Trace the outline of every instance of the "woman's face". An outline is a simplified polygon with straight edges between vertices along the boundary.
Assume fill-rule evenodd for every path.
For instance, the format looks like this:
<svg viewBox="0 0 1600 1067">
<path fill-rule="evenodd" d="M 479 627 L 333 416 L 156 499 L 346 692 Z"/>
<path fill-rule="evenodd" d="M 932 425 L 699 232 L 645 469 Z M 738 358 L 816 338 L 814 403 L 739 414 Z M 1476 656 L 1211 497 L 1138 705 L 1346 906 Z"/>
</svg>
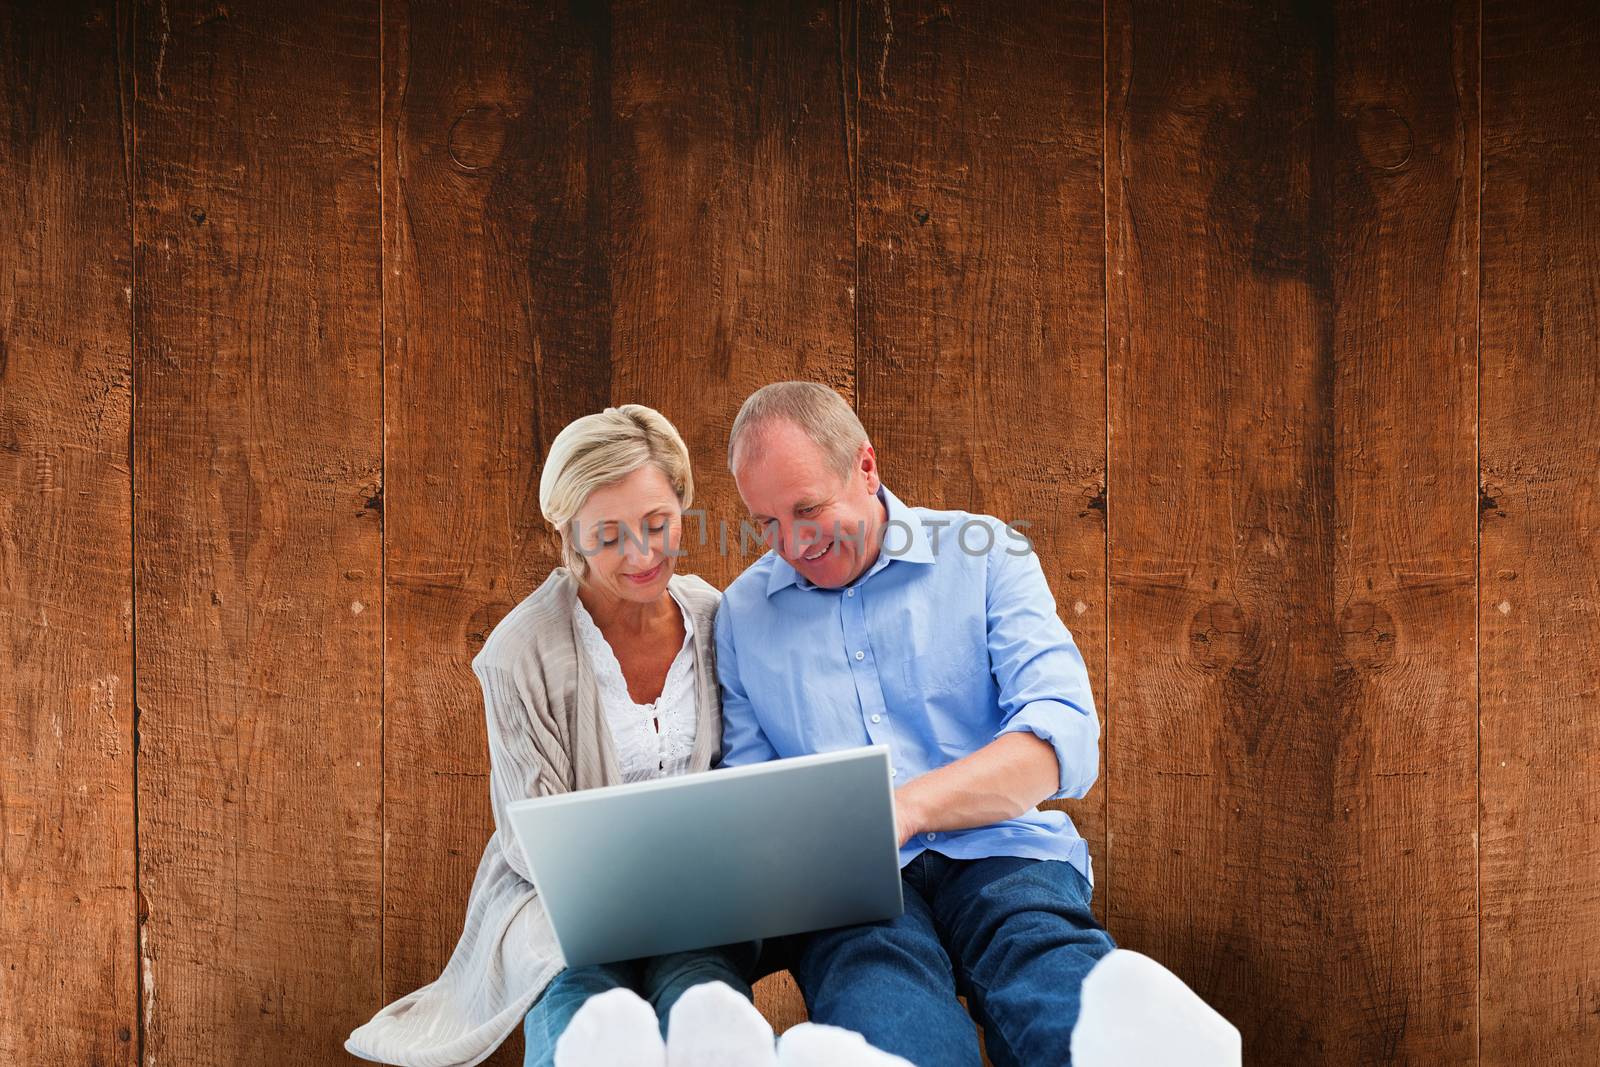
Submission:
<svg viewBox="0 0 1600 1067">
<path fill-rule="evenodd" d="M 658 599 L 666 590 L 668 578 L 673 574 L 681 535 L 682 506 L 665 475 L 654 463 L 647 463 L 620 480 L 592 491 L 574 519 L 572 534 L 579 552 L 585 556 L 589 568 L 584 584 L 626 600 L 645 603 Z"/>
</svg>

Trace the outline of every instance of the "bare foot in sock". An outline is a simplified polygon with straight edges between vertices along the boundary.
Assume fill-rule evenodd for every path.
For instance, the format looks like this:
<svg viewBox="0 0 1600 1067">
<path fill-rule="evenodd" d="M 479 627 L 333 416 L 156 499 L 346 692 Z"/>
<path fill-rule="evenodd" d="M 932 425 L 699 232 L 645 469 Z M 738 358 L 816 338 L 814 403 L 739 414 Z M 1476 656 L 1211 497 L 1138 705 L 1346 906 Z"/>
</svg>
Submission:
<svg viewBox="0 0 1600 1067">
<path fill-rule="evenodd" d="M 651 1005 L 629 989 L 616 988 L 589 998 L 576 1013 L 558 1040 L 554 1055 L 554 1067 L 614 1067 L 624 1064 L 634 1067 L 665 1067 L 666 1055 L 656 1014 Z"/>
<path fill-rule="evenodd" d="M 693 986 L 680 996 L 669 1012 L 666 1060 L 668 1067 L 776 1067 L 773 1032 L 770 1025 L 748 999 L 723 982 L 715 981 Z"/>
<path fill-rule="evenodd" d="M 914 1067 L 909 1061 L 874 1047 L 859 1033 L 848 1029 L 810 1022 L 800 1024 L 786 1031 L 778 1041 L 778 1067 Z"/>
<path fill-rule="evenodd" d="M 1242 1061 L 1241 1033 L 1176 975 L 1156 961 L 1135 951 L 1117 949 L 1097 962 L 1082 984 L 1080 1014 L 1071 1037 L 1071 1060 L 1075 1067 L 1164 1067 L 1180 1064 L 1186 1067 L 1239 1067 Z"/>
</svg>

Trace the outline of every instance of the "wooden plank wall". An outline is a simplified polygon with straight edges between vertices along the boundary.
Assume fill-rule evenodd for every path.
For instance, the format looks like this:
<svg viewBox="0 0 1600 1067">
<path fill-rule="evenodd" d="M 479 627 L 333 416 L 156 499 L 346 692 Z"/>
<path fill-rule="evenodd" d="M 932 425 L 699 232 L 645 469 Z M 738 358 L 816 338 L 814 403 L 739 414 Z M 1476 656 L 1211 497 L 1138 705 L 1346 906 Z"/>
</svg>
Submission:
<svg viewBox="0 0 1600 1067">
<path fill-rule="evenodd" d="M 1065 620 L 1085 652 L 1105 726 L 1101 787 L 1067 807 L 1092 844 L 1099 911 L 1121 943 L 1156 955 L 1241 1026 L 1250 1063 L 1589 1064 L 1600 1060 L 1600 670 L 1600 225 L 1600 39 L 1585 3 L 1144 2 L 473 3 L 88 2 L 0 6 L 0 1005 L 0 1061 L 48 1065 L 348 1062 L 342 1039 L 381 1005 L 436 977 L 454 946 L 489 817 L 481 699 L 467 664 L 490 630 L 557 559 L 536 499 L 545 448 L 566 421 L 614 402 L 656 405 L 688 439 L 711 536 L 683 565 L 723 586 L 750 560 L 716 551 L 716 524 L 743 514 L 723 458 L 737 403 L 764 381 L 825 380 L 855 404 L 901 497 L 1029 521 Z M 793 986 L 774 978 L 759 999 L 780 1027 L 804 1016 Z M 521 1063 L 520 1033 L 488 1062 Z"/>
<path fill-rule="evenodd" d="M 1482 1063 L 1583 1064 L 1600 1060 L 1600 808 L 1600 302 L 1600 35 L 1600 19 L 1586 2 L 1527 5 L 1496 1 L 1483 4 L 1482 267 L 1479 446 L 1481 479 L 1478 612 L 1481 640 L 1480 704 Z"/>
<path fill-rule="evenodd" d="M 386 571 L 383 994 L 349 1025 L 438 976 L 456 944 L 472 879 L 494 825 L 489 806 L 483 699 L 468 664 L 498 620 L 544 577 L 560 553 L 540 515 L 537 492 L 544 448 L 566 422 L 609 403 L 607 295 L 605 244 L 604 96 L 605 21 L 572 17 L 561 7 L 535 13 L 492 5 L 385 3 L 383 45 L 384 332 L 386 456 L 383 502 Z M 489 1063 L 521 1064 L 520 1030 Z"/>
<path fill-rule="evenodd" d="M 132 398 L 131 323 L 130 157 L 124 117 L 132 87 L 127 28 L 117 10 L 83 2 L 40 11 L 0 6 L 0 1006 L 0 1064 L 129 1064 L 137 1054 L 138 990 L 131 505 L 128 434 Z"/>
<path fill-rule="evenodd" d="M 1273 5 L 1270 13 L 1195 2 L 1154 11 L 1111 5 L 1107 119 L 1110 240 L 1112 741 L 1113 931 L 1170 964 L 1241 1025 L 1247 1051 L 1293 1050 L 1310 1062 L 1470 1063 L 1476 1049 L 1474 519 L 1474 376 L 1476 341 L 1476 21 L 1452 5 Z"/>
<path fill-rule="evenodd" d="M 1011 3 L 976 5 L 956 16 L 949 4 L 862 8 L 856 94 L 859 126 L 859 381 L 855 405 L 879 455 L 885 483 L 908 504 L 983 512 L 1027 524 L 1062 614 L 1089 666 L 1094 693 L 1105 693 L 1106 498 L 1103 197 L 1101 187 L 1102 38 L 1099 3 Z M 1090 844 L 1096 882 L 1103 891 L 1113 879 L 1104 843 L 1106 789 L 1063 805 Z M 1103 921 L 1106 896 L 1102 891 L 1093 902 Z"/>
<path fill-rule="evenodd" d="M 351 1017 L 381 995 L 382 666 L 383 524 L 375 499 L 384 478 L 378 172 L 379 65 L 377 9 L 312 3 L 164 4 L 134 11 L 133 203 L 134 281 L 133 515 L 142 1063 L 282 1062 L 284 1050 L 337 1049 Z"/>
</svg>

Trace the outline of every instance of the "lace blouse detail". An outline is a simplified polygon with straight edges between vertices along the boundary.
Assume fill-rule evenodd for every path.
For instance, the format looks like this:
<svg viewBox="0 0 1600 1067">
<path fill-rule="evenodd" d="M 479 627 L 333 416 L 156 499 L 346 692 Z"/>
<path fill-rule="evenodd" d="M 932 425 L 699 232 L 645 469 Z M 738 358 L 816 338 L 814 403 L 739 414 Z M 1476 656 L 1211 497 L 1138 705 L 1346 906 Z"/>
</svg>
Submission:
<svg viewBox="0 0 1600 1067">
<path fill-rule="evenodd" d="M 622 668 L 610 645 L 578 597 L 573 600 L 579 638 L 592 663 L 603 711 L 615 745 L 619 767 L 626 783 L 683 774 L 687 769 L 695 741 L 697 711 L 693 613 L 671 592 L 681 612 L 685 628 L 685 639 L 669 669 L 661 693 L 653 703 L 639 704 L 632 700 Z"/>
</svg>

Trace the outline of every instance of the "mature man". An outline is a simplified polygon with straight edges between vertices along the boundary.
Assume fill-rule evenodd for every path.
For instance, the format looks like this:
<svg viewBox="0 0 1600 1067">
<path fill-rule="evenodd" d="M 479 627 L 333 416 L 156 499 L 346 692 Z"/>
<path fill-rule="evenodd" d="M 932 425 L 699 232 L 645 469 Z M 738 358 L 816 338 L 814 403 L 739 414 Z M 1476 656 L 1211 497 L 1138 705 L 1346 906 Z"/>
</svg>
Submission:
<svg viewBox="0 0 1600 1067">
<path fill-rule="evenodd" d="M 996 1067 L 1066 1065 L 1083 977 L 1115 945 L 1090 912 L 1092 873 L 1087 846 L 1064 813 L 1038 811 L 1041 800 L 1084 796 L 1096 779 L 1099 726 L 1081 653 L 1061 620 L 1031 544 L 993 516 L 906 506 L 881 483 L 873 449 L 855 413 L 835 391 L 816 383 L 782 381 L 748 397 L 730 433 L 729 463 L 743 501 L 773 547 L 726 589 L 714 624 L 724 720 L 722 767 L 878 743 L 890 748 L 905 905 L 897 920 L 828 930 L 794 939 L 788 961 L 814 1020 L 859 1030 L 873 1044 L 925 1067 L 981 1063 L 975 1031 L 955 996 L 966 994 Z"/>
</svg>

